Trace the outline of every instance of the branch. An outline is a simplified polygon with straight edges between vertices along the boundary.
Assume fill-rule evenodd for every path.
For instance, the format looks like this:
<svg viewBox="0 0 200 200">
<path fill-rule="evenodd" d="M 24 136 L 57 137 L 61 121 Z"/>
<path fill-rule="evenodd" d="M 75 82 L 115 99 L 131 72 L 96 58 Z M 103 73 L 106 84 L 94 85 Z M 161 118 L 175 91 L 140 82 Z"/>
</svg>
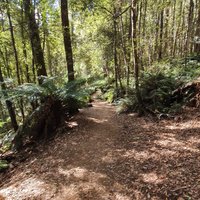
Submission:
<svg viewBox="0 0 200 200">
<path fill-rule="evenodd" d="M 113 16 L 114 15 L 111 11 L 104 7 L 100 6 L 99 5 L 100 8 L 106 11 Z"/>
<path fill-rule="evenodd" d="M 117 18 L 124 14 L 124 13 L 128 11 L 131 6 L 128 6 L 124 11 L 118 14 L 116 13 L 117 14 L 113 17 Z"/>
<path fill-rule="evenodd" d="M 106 11 L 111 15 L 112 15 L 112 17 L 116 19 L 122 15 L 126 12 L 128 11 L 128 9 L 132 6 L 129 5 L 123 12 L 119 13 L 113 13 L 105 7 L 101 6 L 99 6 L 100 8 Z"/>
</svg>

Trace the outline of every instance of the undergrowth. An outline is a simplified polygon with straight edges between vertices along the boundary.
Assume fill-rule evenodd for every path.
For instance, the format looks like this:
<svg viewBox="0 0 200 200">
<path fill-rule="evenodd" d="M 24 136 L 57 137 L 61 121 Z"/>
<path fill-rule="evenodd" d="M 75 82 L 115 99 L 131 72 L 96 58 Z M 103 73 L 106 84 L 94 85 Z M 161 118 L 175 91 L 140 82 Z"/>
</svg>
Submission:
<svg viewBox="0 0 200 200">
<path fill-rule="evenodd" d="M 90 100 L 90 94 L 95 91 L 91 88 L 87 87 L 88 83 L 87 84 L 87 79 L 79 79 L 75 81 L 68 83 L 60 83 L 60 80 L 55 77 L 46 78 L 48 77 L 43 77 L 43 84 L 39 85 L 31 83 L 26 83 L 22 85 L 15 87 L 13 86 L 6 90 L 7 96 L 1 94 L 0 100 L 5 108 L 5 101 L 8 100 L 12 101 L 13 105 L 15 105 L 16 114 L 20 127 L 24 125 L 26 121 L 33 113 L 39 109 L 42 104 L 49 98 L 56 102 L 57 101 L 61 102 L 63 110 L 66 116 L 70 116 L 77 112 L 79 108 L 85 107 Z M 0 121 L 0 151 L 3 152 L 10 148 L 14 133 L 11 126 L 10 121 L 8 114 L 5 114 L 5 118 L 9 120 Z M 22 119 L 22 116 L 20 112 L 19 105 L 20 100 L 22 102 L 25 115 L 25 119 Z"/>
<path fill-rule="evenodd" d="M 140 94 L 143 102 L 143 106 L 154 113 L 176 113 L 181 111 L 182 106 L 186 103 L 184 100 L 181 102 L 171 102 L 171 96 L 174 91 L 187 83 L 196 79 L 200 76 L 200 63 L 197 61 L 188 59 L 187 62 L 183 59 L 179 60 L 174 60 L 169 62 L 158 63 L 142 72 L 140 80 Z M 141 102 L 138 102 L 136 96 L 134 88 L 127 97 L 121 99 L 118 103 L 118 109 L 117 109 L 119 113 L 133 111 L 139 111 Z"/>
</svg>

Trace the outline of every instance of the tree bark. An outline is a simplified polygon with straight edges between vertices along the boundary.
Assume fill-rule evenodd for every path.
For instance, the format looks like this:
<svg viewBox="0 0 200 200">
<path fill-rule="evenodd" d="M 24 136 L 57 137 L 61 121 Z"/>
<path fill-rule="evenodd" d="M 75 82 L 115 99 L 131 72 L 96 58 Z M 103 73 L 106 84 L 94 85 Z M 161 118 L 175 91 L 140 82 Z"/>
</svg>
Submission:
<svg viewBox="0 0 200 200">
<path fill-rule="evenodd" d="M 196 39 L 194 48 L 194 52 L 198 55 L 200 55 L 200 1 L 198 1 L 198 14 L 197 21 L 197 25 L 195 33 L 195 37 Z"/>
<path fill-rule="evenodd" d="M 137 38 L 137 34 L 136 30 L 137 26 L 137 0 L 132 0 L 131 6 L 132 16 L 132 20 L 131 18 L 132 24 L 132 43 L 133 53 L 134 59 L 133 57 L 134 63 L 134 71 L 135 83 L 136 95 L 139 103 L 142 104 L 142 100 L 139 88 L 139 62 L 138 53 Z"/>
<path fill-rule="evenodd" d="M 162 8 L 160 15 L 160 28 L 159 43 L 159 48 L 158 59 L 161 60 L 163 56 L 163 47 L 162 49 L 163 45 L 163 36 L 164 22 L 164 11 Z"/>
<path fill-rule="evenodd" d="M 74 80 L 74 69 L 73 54 L 71 41 L 70 30 L 69 24 L 68 9 L 68 0 L 61 0 L 61 15 L 63 31 L 64 43 L 66 58 L 67 63 L 68 79 L 69 82 Z"/>
<path fill-rule="evenodd" d="M 23 1 L 24 5 L 26 18 L 28 22 L 29 32 L 30 38 L 33 54 L 34 62 L 36 66 L 36 68 L 38 79 L 39 84 L 42 84 L 42 81 L 41 76 L 47 76 L 47 74 L 45 66 L 44 56 L 43 51 L 41 45 L 41 41 L 39 33 L 39 29 L 37 24 L 36 22 L 35 15 L 33 7 L 32 2 L 31 0 L 25 0 Z"/>
<path fill-rule="evenodd" d="M 13 27 L 10 13 L 9 1 L 7 0 L 6 0 L 7 6 L 7 14 L 9 22 L 10 30 L 11 37 L 14 53 L 15 58 L 16 70 L 17 80 L 19 85 L 21 84 L 20 75 L 19 62 L 18 55 L 16 47 L 16 43 L 15 40 Z"/>
<path fill-rule="evenodd" d="M 118 66 L 117 51 L 117 22 L 114 16 L 113 17 L 114 33 L 113 44 L 115 45 L 113 45 L 114 61 L 115 77 L 115 85 L 117 92 L 117 96 L 118 94 L 119 87 L 118 84 Z"/>
<path fill-rule="evenodd" d="M 191 40 L 192 39 L 191 36 L 193 27 L 192 25 L 193 21 L 194 7 L 194 1 L 192 0 L 190 0 L 189 12 L 188 17 L 188 23 L 187 36 L 185 46 L 185 53 L 189 53 Z"/>
<path fill-rule="evenodd" d="M 12 102 L 10 100 L 6 100 L 6 104 L 8 111 L 11 121 L 12 126 L 15 132 L 18 130 L 18 124 L 16 118 L 15 110 L 14 110 Z M 1 86 L 3 93 L 4 97 L 7 98 L 7 94 L 5 90 L 6 90 L 6 85 L 5 85 L 2 72 L 2 71 L 0 66 L 0 80 Z"/>
<path fill-rule="evenodd" d="M 21 31 L 21 35 L 23 47 L 24 63 L 25 68 L 26 72 L 26 80 L 29 84 L 30 80 L 29 68 L 28 63 L 27 53 L 26 44 L 25 35 L 24 24 L 23 26 L 24 22 L 24 13 L 23 4 L 21 4 L 21 27 L 20 25 Z"/>
</svg>

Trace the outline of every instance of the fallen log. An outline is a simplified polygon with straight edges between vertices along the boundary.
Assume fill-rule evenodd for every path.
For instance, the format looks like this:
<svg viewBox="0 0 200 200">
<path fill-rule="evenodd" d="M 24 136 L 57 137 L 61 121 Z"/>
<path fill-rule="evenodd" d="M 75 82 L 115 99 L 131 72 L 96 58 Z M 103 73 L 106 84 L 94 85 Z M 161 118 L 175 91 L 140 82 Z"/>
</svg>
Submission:
<svg viewBox="0 0 200 200">
<path fill-rule="evenodd" d="M 195 107 L 199 107 L 200 103 L 200 78 L 198 78 L 198 79 L 192 82 L 188 83 L 183 86 L 180 87 L 174 91 L 173 92 L 169 99 L 169 104 L 171 104 L 176 103 L 174 102 L 180 103 L 184 102 L 187 106 Z"/>
</svg>

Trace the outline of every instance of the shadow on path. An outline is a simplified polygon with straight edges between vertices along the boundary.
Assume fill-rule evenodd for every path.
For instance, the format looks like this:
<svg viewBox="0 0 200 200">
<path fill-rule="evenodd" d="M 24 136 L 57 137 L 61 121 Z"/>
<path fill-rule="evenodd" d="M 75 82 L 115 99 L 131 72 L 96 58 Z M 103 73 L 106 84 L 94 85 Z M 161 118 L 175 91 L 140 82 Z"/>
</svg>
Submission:
<svg viewBox="0 0 200 200">
<path fill-rule="evenodd" d="M 113 200 L 154 199 L 199 199 L 200 195 L 200 124 L 197 119 L 195 126 L 186 121 L 182 123 L 178 123 L 170 121 L 165 121 L 157 123 L 149 121 L 147 118 L 138 118 L 133 115 L 117 115 L 114 107 L 106 103 L 97 101 L 92 108 L 84 109 L 68 123 L 74 128 L 70 131 L 58 136 L 46 146 L 39 148 L 37 153 L 33 154 L 31 157 L 12 172 L 10 178 L 1 181 L 2 185 L 0 192 L 7 199 L 42 199 L 75 200 L 94 200 L 109 199 Z"/>
</svg>

